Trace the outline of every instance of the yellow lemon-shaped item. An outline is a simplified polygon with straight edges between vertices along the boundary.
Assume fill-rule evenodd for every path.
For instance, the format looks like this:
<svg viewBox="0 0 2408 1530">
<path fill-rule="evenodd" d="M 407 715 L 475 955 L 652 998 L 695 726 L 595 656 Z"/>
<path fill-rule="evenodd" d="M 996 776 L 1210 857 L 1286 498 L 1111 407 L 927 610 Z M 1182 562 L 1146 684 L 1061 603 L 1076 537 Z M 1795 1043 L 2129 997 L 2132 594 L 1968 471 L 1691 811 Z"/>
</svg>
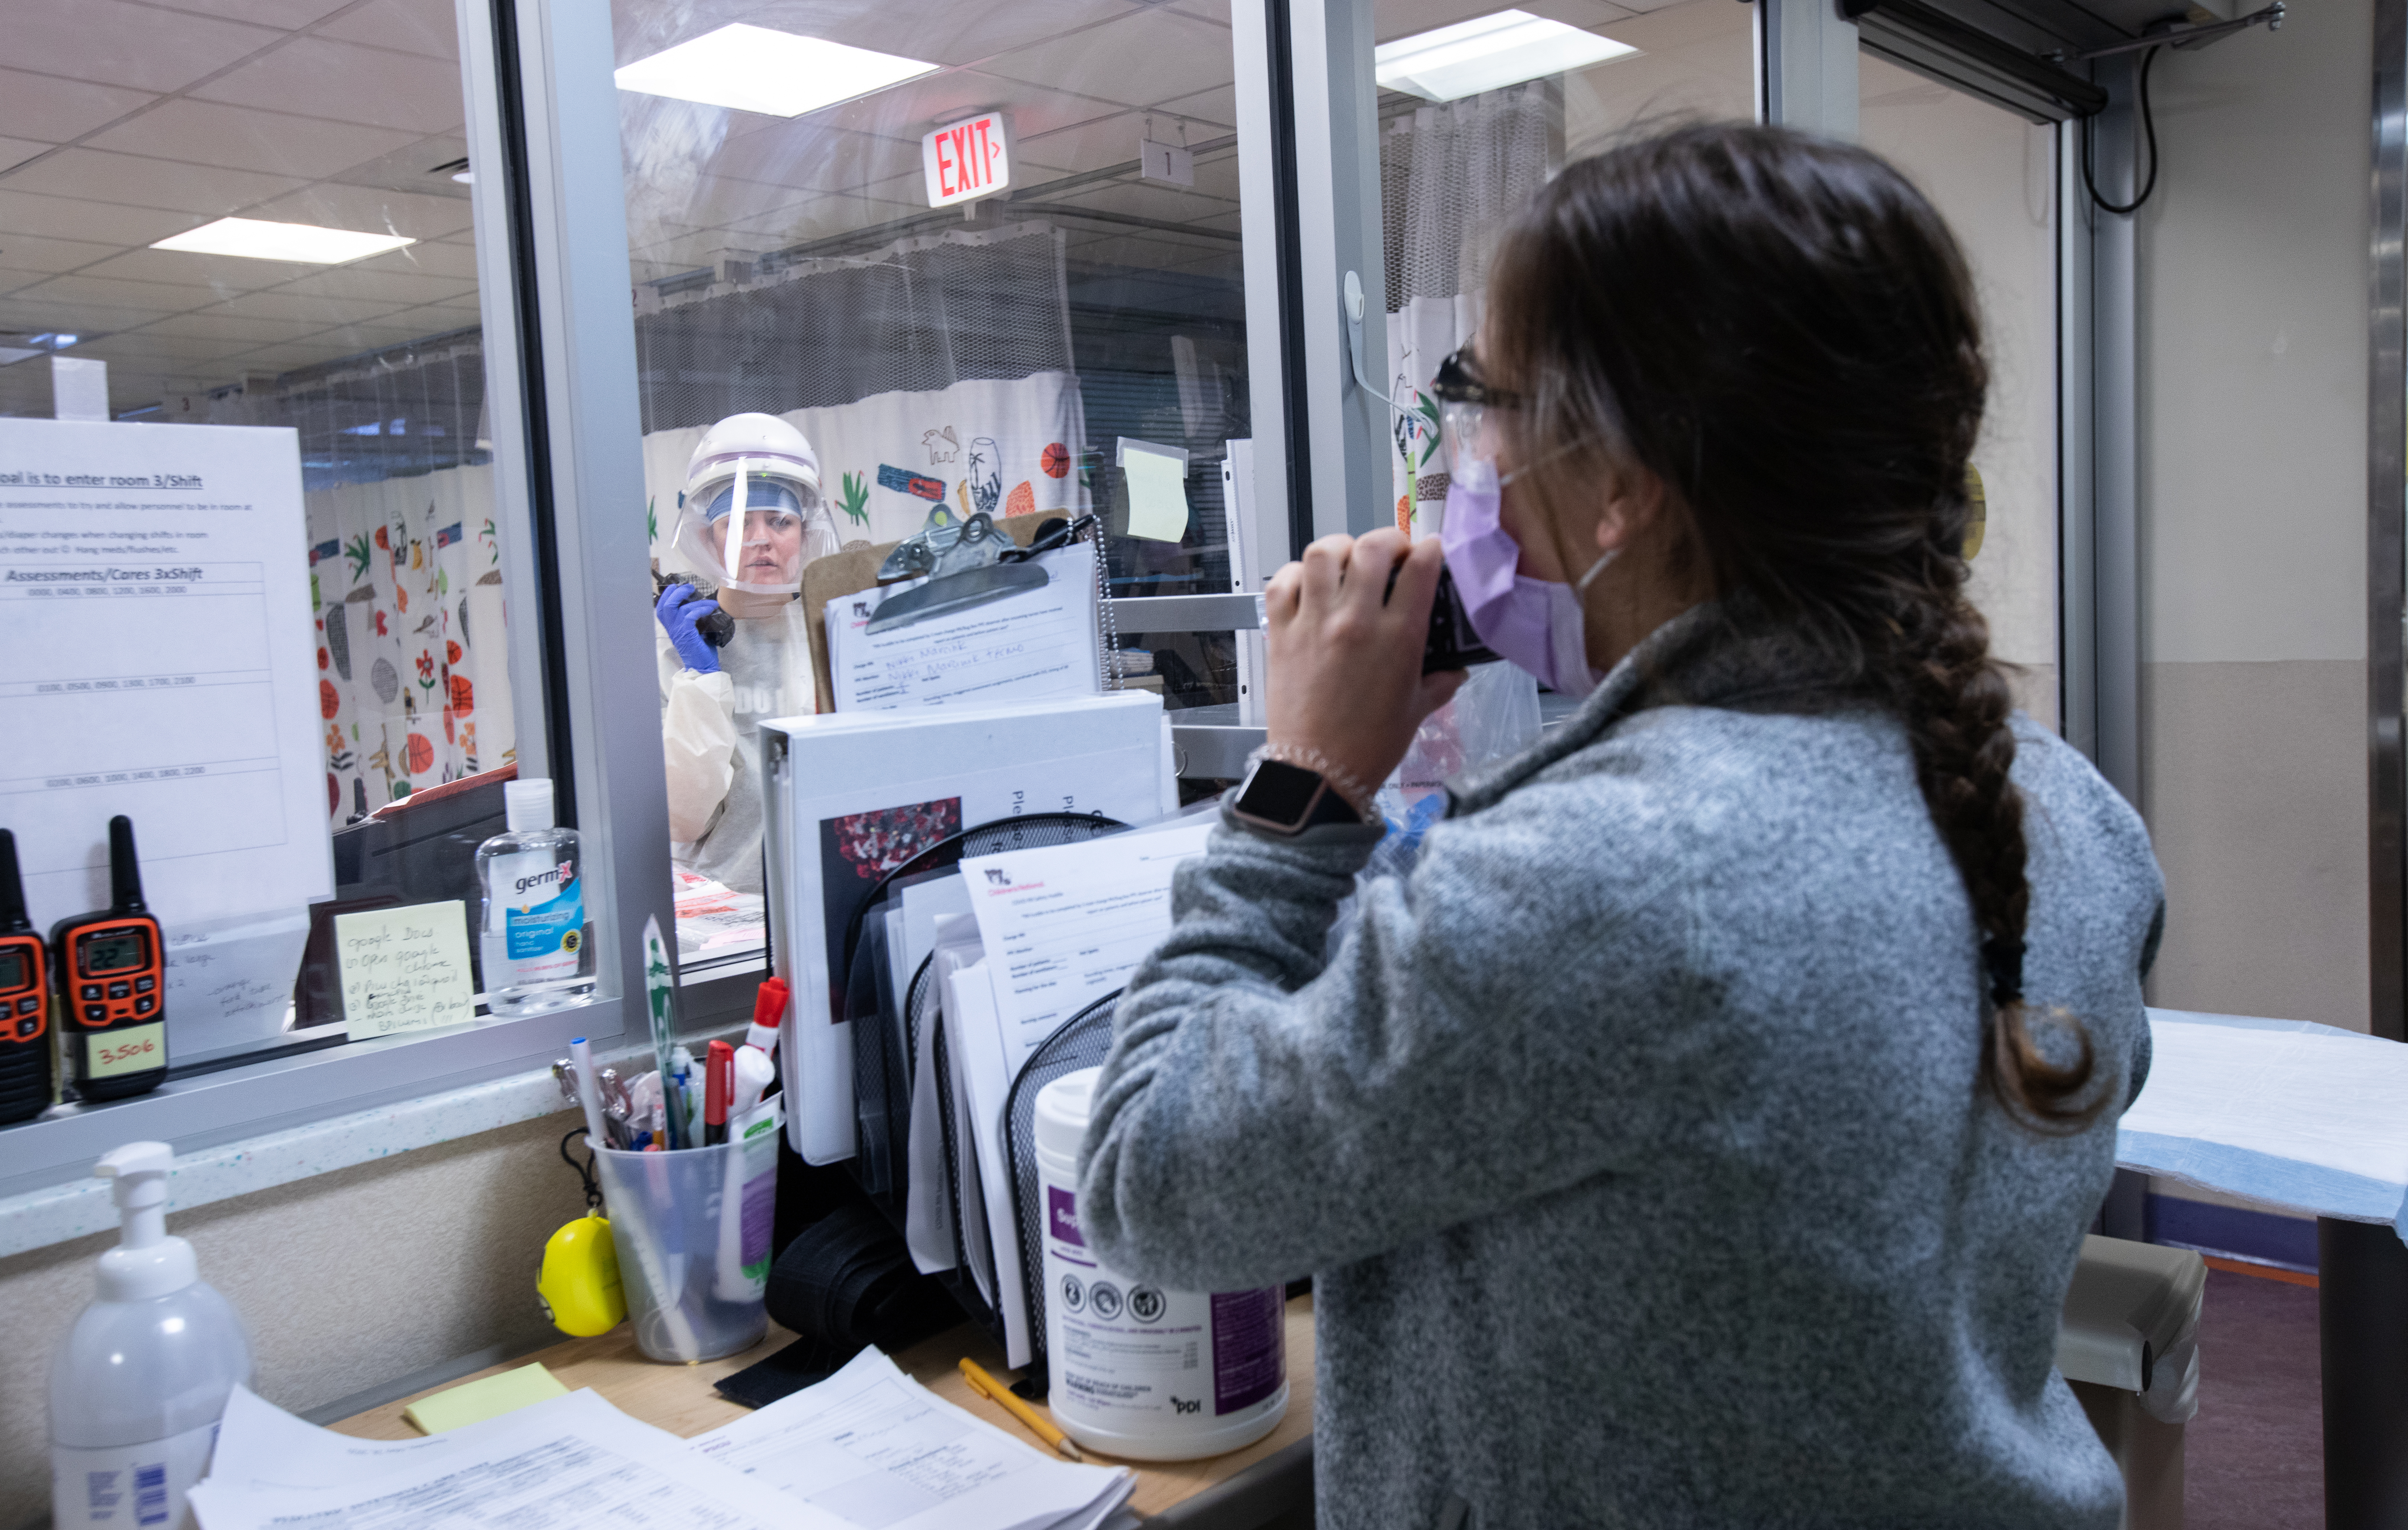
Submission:
<svg viewBox="0 0 2408 1530">
<path fill-rule="evenodd" d="M 562 1331 L 577 1337 L 605 1334 L 624 1319 L 626 1308 L 609 1223 L 599 1215 L 589 1215 L 563 1225 L 547 1242 L 537 1289 L 549 1319 Z"/>
</svg>

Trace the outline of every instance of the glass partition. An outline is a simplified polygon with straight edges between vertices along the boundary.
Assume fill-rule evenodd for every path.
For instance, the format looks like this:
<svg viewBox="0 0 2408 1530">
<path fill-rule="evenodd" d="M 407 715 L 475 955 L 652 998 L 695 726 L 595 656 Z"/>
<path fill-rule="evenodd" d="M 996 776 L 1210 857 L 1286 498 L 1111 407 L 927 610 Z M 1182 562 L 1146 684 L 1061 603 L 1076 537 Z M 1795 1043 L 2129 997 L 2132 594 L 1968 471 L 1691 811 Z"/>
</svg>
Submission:
<svg viewBox="0 0 2408 1530">
<path fill-rule="evenodd" d="M 1945 219 L 1965 252 L 1981 303 L 1991 378 L 1985 424 L 1972 459 L 1983 507 L 1982 531 L 1969 540 L 1971 598 L 1990 622 L 1993 651 L 2008 663 L 2016 703 L 2045 725 L 2058 727 L 2057 316 L 2055 130 L 1867 54 L 1859 54 L 1861 141 L 1910 175 Z"/>
<path fill-rule="evenodd" d="M 689 586 L 733 620 L 720 636 L 672 632 L 674 615 L 629 613 L 656 629 L 684 957 L 759 960 L 762 912 L 757 723 L 835 705 L 810 645 L 820 617 L 802 571 L 841 551 L 857 590 L 891 545 L 940 519 L 983 512 L 1025 537 L 1051 519 L 1100 518 L 1103 591 L 1113 598 L 1227 591 L 1229 551 L 1220 469 L 1231 441 L 1250 435 L 1231 34 L 1225 7 L 1205 0 L 1038 7 L 965 0 L 882 7 L 712 6 L 614 0 L 650 532 L 659 587 Z M 1124 632 L 1099 682 L 1159 689 L 1172 708 L 1236 700 L 1231 636 Z M 741 527 L 731 490 L 738 455 L 751 464 Z"/>
<path fill-rule="evenodd" d="M 528 556 L 523 528 L 498 507 L 477 252 L 468 141 L 453 7 L 446 0 L 169 9 L 105 1 L 13 10 L 0 86 L 0 427 L 39 454 L 113 462 L 208 456 L 224 466 L 139 486 L 124 473 L 0 483 L 0 556 L 11 565 L 0 608 L 16 695 L 6 703 L 21 766 L 0 793 L 0 823 L 15 835 L 36 925 L 108 901 L 108 817 L 132 819 L 150 907 L 164 929 L 164 1020 L 170 1067 L 189 1071 L 292 1048 L 462 1022 L 483 988 L 471 860 L 477 842 L 502 830 L 501 792 L 541 703 L 514 688 L 512 649 L 537 640 L 504 599 L 504 565 Z M 423 1006 L 346 994 L 337 919 L 420 908 L 410 960 L 464 964 Z M 76 1056 L 87 985 L 71 979 L 57 1032 Z M 156 432 L 194 426 L 269 427 L 175 444 Z M 156 568 L 119 566 L 146 547 Z"/>
</svg>

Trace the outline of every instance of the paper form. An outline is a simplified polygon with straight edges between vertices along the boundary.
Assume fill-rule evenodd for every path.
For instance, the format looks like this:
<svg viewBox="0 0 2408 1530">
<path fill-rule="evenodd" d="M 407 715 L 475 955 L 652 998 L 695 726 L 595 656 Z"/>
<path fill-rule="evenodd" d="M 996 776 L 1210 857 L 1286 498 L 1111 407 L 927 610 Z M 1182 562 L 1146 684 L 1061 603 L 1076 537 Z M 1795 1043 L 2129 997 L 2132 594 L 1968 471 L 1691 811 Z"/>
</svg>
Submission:
<svg viewBox="0 0 2408 1530">
<path fill-rule="evenodd" d="M 617 1530 L 850 1530 L 849 1523 L 696 1455 L 683 1440 L 621 1413 L 588 1389 L 420 1441 L 354 1441 L 293 1419 L 255 1398 L 230 1410 L 222 1427 L 210 1475 L 191 1493 L 204 1530 L 264 1530 L 298 1523 L 323 1530 L 562 1530 L 606 1523 Z"/>
<path fill-rule="evenodd" d="M 901 582 L 830 600 L 825 615 L 837 712 L 968 702 L 982 705 L 1031 697 L 1096 694 L 1101 690 L 1094 547 L 1075 543 L 1032 560 L 1049 575 L 1045 587 L 944 616 L 870 635 L 867 624 L 885 599 L 926 583 L 925 579 Z"/>
<path fill-rule="evenodd" d="M 863 1351 L 835 1376 L 687 1443 L 698 1456 L 737 1469 L 860 1530 L 1029 1530 L 1099 1518 L 1127 1497 L 1134 1480 L 1126 1469 L 1077 1465 L 1045 1454 L 938 1397 L 904 1375 L 886 1355 L 873 1348 Z"/>
<path fill-rule="evenodd" d="M 0 770 L 0 822 L 14 832 L 35 924 L 108 905 L 107 838 L 109 817 L 124 813 L 134 822 L 147 902 L 165 925 L 302 907 L 334 892 L 297 436 L 292 429 L 0 419 L 0 736 L 9 746 Z"/>
<path fill-rule="evenodd" d="M 1207 814 L 1179 826 L 1058 847 L 967 858 L 961 865 L 995 976 L 995 1001 L 1002 1022 L 1006 1061 L 1015 1074 L 1031 1051 L 1079 1010 L 1124 986 L 1135 966 L 1169 932 L 1169 881 L 1178 863 L 1201 853 L 1218 817 Z"/>
</svg>

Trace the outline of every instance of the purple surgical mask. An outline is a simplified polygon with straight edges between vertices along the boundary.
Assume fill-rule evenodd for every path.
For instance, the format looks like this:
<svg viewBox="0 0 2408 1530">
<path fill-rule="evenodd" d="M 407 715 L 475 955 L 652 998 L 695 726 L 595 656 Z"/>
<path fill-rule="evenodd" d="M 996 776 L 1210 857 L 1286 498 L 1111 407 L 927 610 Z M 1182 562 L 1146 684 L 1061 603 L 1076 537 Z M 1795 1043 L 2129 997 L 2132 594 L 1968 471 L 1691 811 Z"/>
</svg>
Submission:
<svg viewBox="0 0 2408 1530">
<path fill-rule="evenodd" d="M 1492 462 L 1472 458 L 1451 475 L 1440 530 L 1444 556 L 1473 629 L 1487 646 L 1563 695 L 1585 695 L 1602 680 L 1587 665 L 1581 593 L 1617 554 L 1609 550 L 1572 585 L 1528 578 L 1516 572 L 1521 550 L 1500 522 L 1501 481 Z"/>
</svg>

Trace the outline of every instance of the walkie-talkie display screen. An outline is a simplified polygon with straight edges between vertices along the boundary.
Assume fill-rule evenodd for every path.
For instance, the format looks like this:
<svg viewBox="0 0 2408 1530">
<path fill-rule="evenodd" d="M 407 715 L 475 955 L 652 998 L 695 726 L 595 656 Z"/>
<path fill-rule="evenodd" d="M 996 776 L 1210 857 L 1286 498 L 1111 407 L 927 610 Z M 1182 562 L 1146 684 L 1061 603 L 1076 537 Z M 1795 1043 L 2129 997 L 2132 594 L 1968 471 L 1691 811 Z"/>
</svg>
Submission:
<svg viewBox="0 0 2408 1530">
<path fill-rule="evenodd" d="M 85 976 L 96 976 L 145 965 L 148 960 L 147 940 L 140 931 L 124 931 L 86 939 L 79 946 L 80 964 Z"/>
<path fill-rule="evenodd" d="M 22 949 L 12 949 L 0 951 L 0 993 L 26 985 L 29 979 L 29 961 Z"/>
</svg>

